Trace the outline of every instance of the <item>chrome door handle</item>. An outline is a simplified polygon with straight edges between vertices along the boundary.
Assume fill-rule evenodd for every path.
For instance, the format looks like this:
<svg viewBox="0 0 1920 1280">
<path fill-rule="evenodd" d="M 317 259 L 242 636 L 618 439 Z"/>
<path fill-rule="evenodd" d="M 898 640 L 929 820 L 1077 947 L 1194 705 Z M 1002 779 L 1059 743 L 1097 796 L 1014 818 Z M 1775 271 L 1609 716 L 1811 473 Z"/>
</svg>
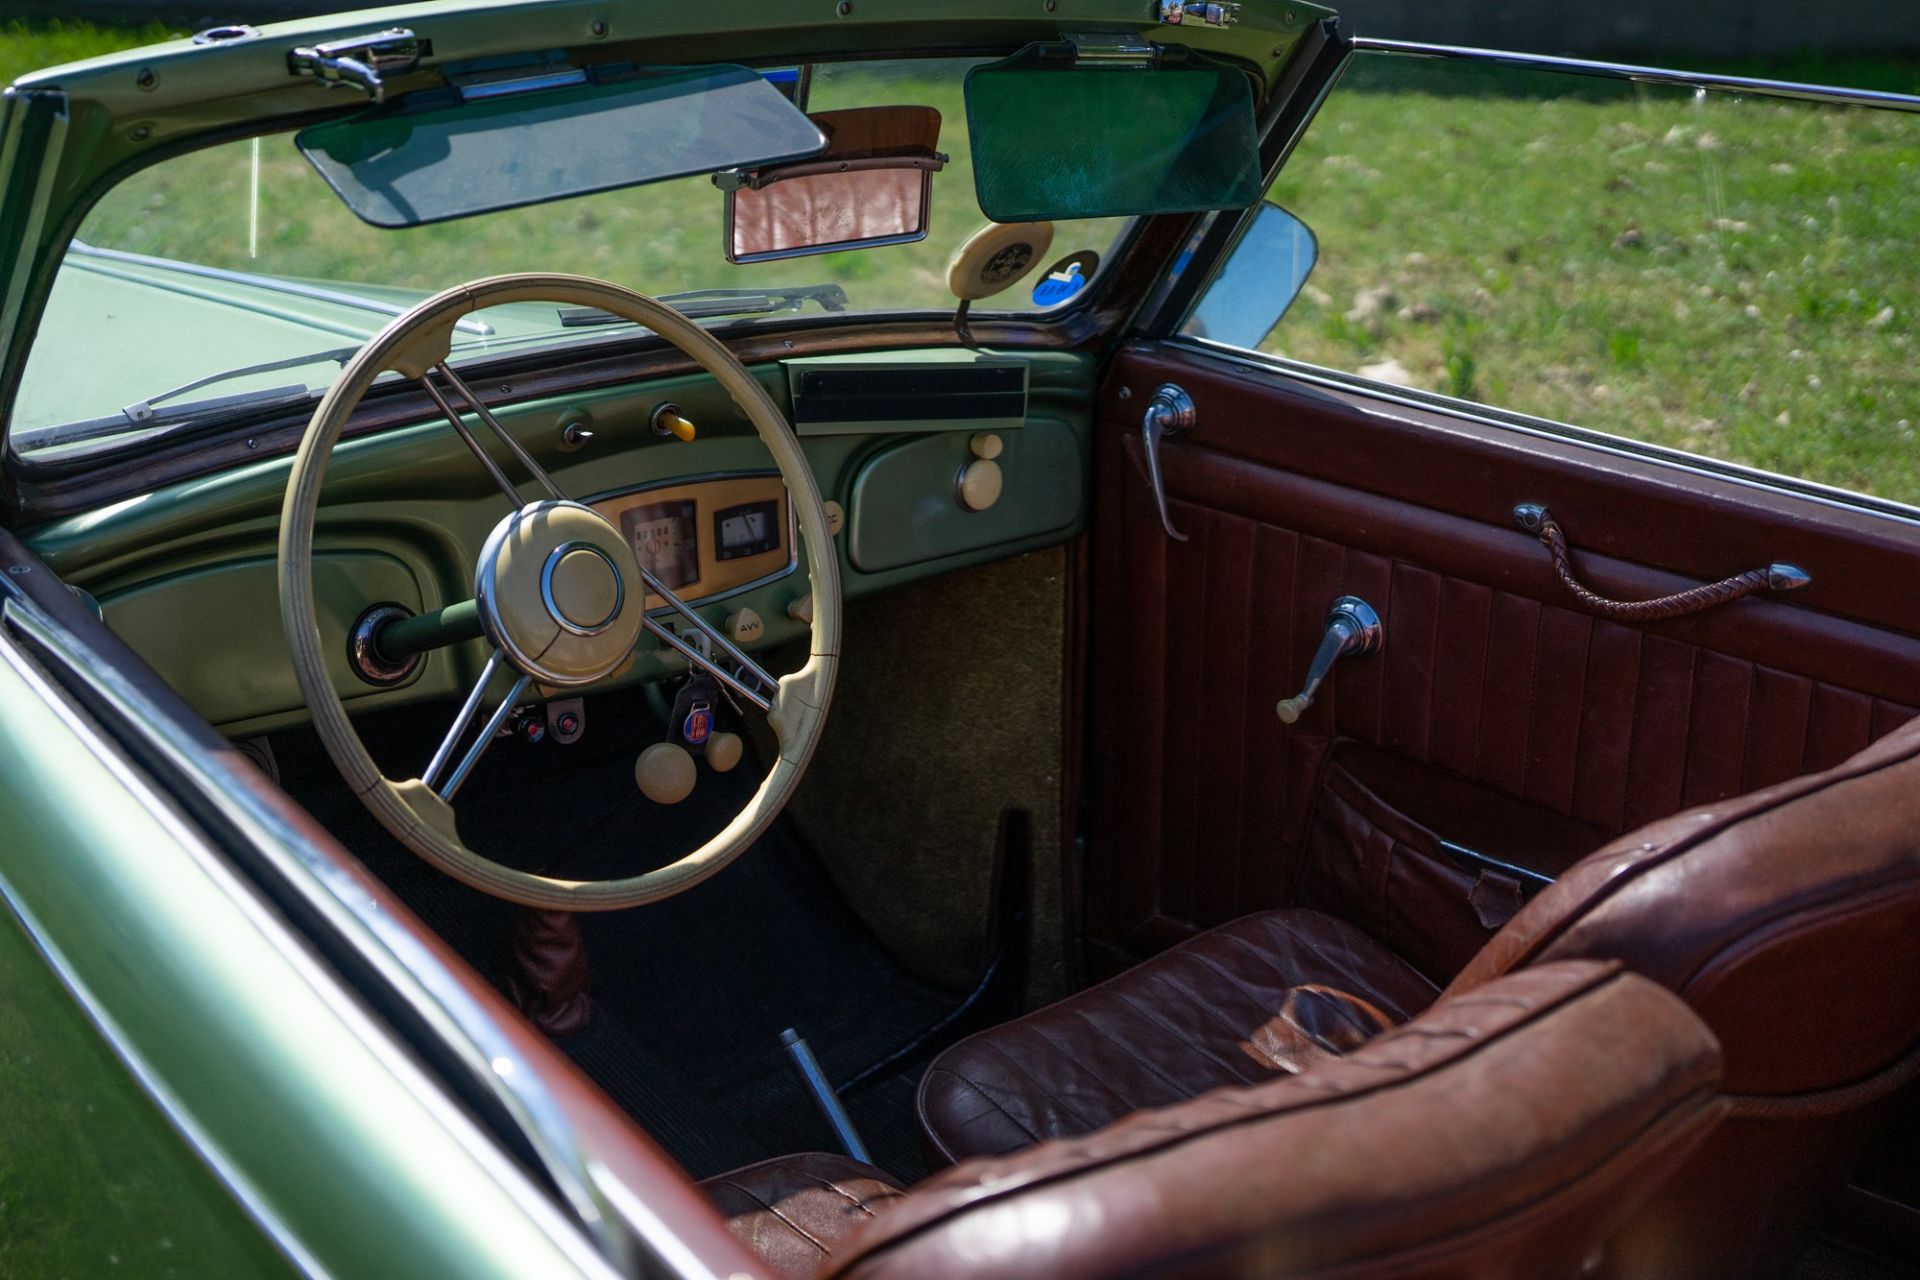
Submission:
<svg viewBox="0 0 1920 1280">
<path fill-rule="evenodd" d="M 1160 443 L 1165 438 L 1178 435 L 1192 428 L 1196 417 L 1195 406 L 1190 396 L 1178 385 L 1167 383 L 1156 389 L 1143 415 L 1141 434 L 1148 478 L 1161 524 L 1168 537 L 1178 541 L 1188 541 L 1187 536 L 1177 531 L 1171 523 L 1160 459 Z"/>
<path fill-rule="evenodd" d="M 1300 693 L 1277 704 L 1276 712 L 1283 723 L 1294 724 L 1309 709 L 1319 688 L 1338 659 L 1348 656 L 1361 657 L 1377 652 L 1384 642 L 1384 628 L 1376 611 L 1363 599 L 1353 596 L 1344 596 L 1336 600 L 1327 616 L 1324 636 L 1312 660 L 1304 687 Z"/>
</svg>

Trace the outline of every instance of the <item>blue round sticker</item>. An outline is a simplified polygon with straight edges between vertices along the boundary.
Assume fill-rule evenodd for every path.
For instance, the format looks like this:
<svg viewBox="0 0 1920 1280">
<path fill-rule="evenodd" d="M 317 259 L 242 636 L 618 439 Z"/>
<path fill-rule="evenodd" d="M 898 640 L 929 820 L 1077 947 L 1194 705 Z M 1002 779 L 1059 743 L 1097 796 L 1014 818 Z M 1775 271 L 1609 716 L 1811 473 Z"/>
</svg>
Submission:
<svg viewBox="0 0 1920 1280">
<path fill-rule="evenodd" d="M 1032 299 L 1036 306 L 1047 307 L 1067 301 L 1084 288 L 1097 268 L 1100 257 L 1093 250 L 1076 252 L 1061 259 L 1048 269 L 1035 285 L 1032 292 Z"/>
</svg>

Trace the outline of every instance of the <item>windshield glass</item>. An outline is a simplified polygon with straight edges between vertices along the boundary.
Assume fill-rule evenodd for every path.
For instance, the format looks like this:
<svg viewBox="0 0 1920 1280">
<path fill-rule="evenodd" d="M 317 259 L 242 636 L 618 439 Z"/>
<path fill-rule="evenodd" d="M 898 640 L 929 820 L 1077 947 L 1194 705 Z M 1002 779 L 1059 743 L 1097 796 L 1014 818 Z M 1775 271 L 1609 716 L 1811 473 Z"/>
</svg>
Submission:
<svg viewBox="0 0 1920 1280">
<path fill-rule="evenodd" d="M 945 270 L 954 249 L 985 222 L 976 201 L 962 90 L 973 59 L 824 64 L 811 69 L 805 105 L 809 113 L 898 103 L 933 106 L 943 117 L 938 147 L 950 160 L 933 178 L 929 233 L 917 242 L 741 265 L 726 261 L 720 192 L 705 174 L 419 227 L 380 229 L 364 223 L 345 207 L 284 135 L 220 145 L 151 165 L 109 192 L 88 215 L 63 262 L 27 364 L 9 433 L 14 447 L 27 456 L 59 461 L 129 447 L 271 404 L 293 404 L 324 391 L 353 350 L 411 303 L 463 281 L 512 271 L 568 272 L 604 278 L 674 302 L 709 323 L 834 312 L 953 311 Z M 632 328 L 543 304 L 522 304 L 475 314 L 454 335 L 456 364 L 557 344 L 589 344 L 632 335 Z M 1029 309 L 1050 260 L 1088 249 L 1104 257 L 1126 219 L 1058 223 L 1052 254 L 1016 286 L 980 304 L 977 311 Z M 1067 306 L 1074 292 L 1042 292 L 1048 305 Z"/>
</svg>

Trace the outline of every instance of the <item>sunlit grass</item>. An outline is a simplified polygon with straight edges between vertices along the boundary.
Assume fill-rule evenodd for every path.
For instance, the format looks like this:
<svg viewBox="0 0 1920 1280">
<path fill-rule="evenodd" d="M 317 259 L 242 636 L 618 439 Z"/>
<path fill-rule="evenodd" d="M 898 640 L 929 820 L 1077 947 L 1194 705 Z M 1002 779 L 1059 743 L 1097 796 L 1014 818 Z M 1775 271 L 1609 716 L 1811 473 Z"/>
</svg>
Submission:
<svg viewBox="0 0 1920 1280">
<path fill-rule="evenodd" d="M 1911 502 L 1920 502 L 1919 274 L 1913 269 L 1920 216 L 1920 116 L 1580 80 L 1569 98 L 1564 77 L 1530 79 L 1524 97 L 1465 92 L 1494 82 L 1492 74 L 1443 64 L 1356 66 L 1331 99 L 1272 193 L 1316 230 L 1321 257 L 1305 293 L 1265 345 L 1277 353 L 1596 429 Z"/>
</svg>

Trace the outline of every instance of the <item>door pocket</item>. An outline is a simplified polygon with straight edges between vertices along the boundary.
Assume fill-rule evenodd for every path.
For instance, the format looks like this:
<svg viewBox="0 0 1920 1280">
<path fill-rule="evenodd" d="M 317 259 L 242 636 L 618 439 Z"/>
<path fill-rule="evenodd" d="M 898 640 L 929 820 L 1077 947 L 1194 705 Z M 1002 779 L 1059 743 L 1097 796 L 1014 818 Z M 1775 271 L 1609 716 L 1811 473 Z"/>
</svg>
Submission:
<svg viewBox="0 0 1920 1280">
<path fill-rule="evenodd" d="M 1603 832 L 1432 767 L 1345 741 L 1335 747 L 1324 772 L 1306 849 L 1301 895 L 1304 902 L 1360 926 L 1437 982 L 1445 983 L 1557 873 L 1606 840 Z"/>
</svg>

